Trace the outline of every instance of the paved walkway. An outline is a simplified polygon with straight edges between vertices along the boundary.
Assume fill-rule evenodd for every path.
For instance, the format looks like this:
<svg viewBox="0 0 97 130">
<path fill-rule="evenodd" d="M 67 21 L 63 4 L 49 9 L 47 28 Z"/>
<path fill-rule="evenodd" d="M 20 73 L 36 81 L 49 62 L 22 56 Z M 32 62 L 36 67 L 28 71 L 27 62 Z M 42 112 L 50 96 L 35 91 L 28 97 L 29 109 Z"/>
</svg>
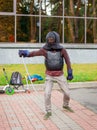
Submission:
<svg viewBox="0 0 97 130">
<path fill-rule="evenodd" d="M 38 94 L 32 91 L 31 92 L 30 94 L 26 93 L 15 93 L 15 94 L 10 96 L 5 94 L 1 94 L 0 97 L 0 130 L 97 130 L 97 114 L 94 113 L 80 104 L 78 102 L 71 99 L 70 104 L 70 105 L 74 111 L 74 113 L 68 112 L 63 110 L 62 107 L 62 96 L 63 96 L 61 92 L 57 90 L 53 90 L 52 93 L 52 115 L 49 120 L 43 120 L 43 117 L 45 113 L 44 108 L 44 93 L 43 91 L 39 91 Z"/>
</svg>

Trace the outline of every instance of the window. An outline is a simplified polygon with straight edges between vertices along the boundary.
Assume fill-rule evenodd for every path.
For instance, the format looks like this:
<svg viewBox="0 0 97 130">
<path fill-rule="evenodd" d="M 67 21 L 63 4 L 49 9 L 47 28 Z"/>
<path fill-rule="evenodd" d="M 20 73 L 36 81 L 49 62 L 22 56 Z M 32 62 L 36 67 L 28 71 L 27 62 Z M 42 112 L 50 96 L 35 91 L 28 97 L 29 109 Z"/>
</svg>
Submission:
<svg viewBox="0 0 97 130">
<path fill-rule="evenodd" d="M 0 15 L 0 42 L 14 42 L 14 28 L 15 24 L 14 20 L 15 20 L 14 16 L 12 16 L 6 15 L 8 16 L 4 15 Z"/>
<path fill-rule="evenodd" d="M 60 41 L 62 44 L 62 38 L 63 40 L 62 33 L 63 23 L 62 22 L 62 18 L 58 17 L 42 17 L 41 20 L 41 33 L 42 31 L 41 36 L 41 42 L 44 43 L 46 39 L 46 35 L 49 31 L 53 31 L 53 30 L 59 33 L 60 35 Z"/>
<path fill-rule="evenodd" d="M 0 43 L 10 43 L 8 42 L 15 43 L 24 43 L 22 44 L 31 43 L 45 43 L 45 39 L 46 35 L 49 31 L 57 31 L 60 35 L 60 42 L 64 44 L 64 43 L 73 44 L 75 43 L 82 44 L 97 43 L 97 0 L 73 0 L 75 1 L 70 0 L 64 1 L 66 0 L 50 0 L 52 1 L 46 0 L 0 0 Z"/>
<path fill-rule="evenodd" d="M 73 18 L 64 18 L 64 42 L 67 43 L 84 43 L 84 36 L 85 28 L 84 30 L 85 24 L 84 19 L 75 18 L 77 19 Z M 82 28 L 79 28 L 80 27 Z"/>
<path fill-rule="evenodd" d="M 29 42 L 36 43 L 37 42 L 38 44 L 39 40 L 39 22 L 38 24 L 39 20 L 39 17 L 35 16 L 17 16 L 17 20 L 16 24 L 17 22 L 17 27 L 16 32 L 17 30 L 16 35 L 17 33 L 16 37 L 17 36 L 16 40 L 17 38 L 17 42 Z"/>
<path fill-rule="evenodd" d="M 0 0 L 0 12 L 13 12 L 13 0 Z"/>
</svg>

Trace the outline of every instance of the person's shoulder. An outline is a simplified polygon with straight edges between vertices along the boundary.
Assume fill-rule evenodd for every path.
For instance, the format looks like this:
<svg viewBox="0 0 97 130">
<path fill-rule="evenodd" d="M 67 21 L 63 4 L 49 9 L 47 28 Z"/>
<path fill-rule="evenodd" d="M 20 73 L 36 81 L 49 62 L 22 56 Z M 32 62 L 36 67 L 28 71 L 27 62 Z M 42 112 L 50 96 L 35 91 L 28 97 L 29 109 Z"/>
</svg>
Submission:
<svg viewBox="0 0 97 130">
<path fill-rule="evenodd" d="M 63 54 L 61 55 L 66 55 L 67 53 L 67 52 L 66 48 L 62 48 L 61 53 Z"/>
<path fill-rule="evenodd" d="M 48 51 L 44 48 L 42 47 L 41 46 L 40 51 L 41 51 L 45 53 Z"/>
<path fill-rule="evenodd" d="M 63 47 L 61 50 L 62 52 L 66 51 L 66 48 Z"/>
</svg>

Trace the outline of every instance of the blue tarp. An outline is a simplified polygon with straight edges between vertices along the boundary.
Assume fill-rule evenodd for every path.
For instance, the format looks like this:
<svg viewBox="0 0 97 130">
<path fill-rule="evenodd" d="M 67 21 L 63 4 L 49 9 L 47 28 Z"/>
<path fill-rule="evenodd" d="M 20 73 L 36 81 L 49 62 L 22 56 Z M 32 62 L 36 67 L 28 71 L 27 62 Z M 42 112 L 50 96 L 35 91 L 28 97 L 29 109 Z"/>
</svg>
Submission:
<svg viewBox="0 0 97 130">
<path fill-rule="evenodd" d="M 36 74 L 28 76 L 28 80 L 32 80 L 35 79 L 39 80 L 43 80 L 43 78 L 39 75 Z"/>
</svg>

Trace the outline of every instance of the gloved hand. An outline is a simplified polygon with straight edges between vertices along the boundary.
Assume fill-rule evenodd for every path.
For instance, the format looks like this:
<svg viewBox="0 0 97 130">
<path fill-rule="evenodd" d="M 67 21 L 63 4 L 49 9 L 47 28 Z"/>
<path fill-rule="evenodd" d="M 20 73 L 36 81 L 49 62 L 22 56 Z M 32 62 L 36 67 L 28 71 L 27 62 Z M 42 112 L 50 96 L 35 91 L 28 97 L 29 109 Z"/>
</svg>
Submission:
<svg viewBox="0 0 97 130">
<path fill-rule="evenodd" d="M 18 53 L 20 57 L 24 56 L 22 57 L 29 57 L 27 56 L 31 53 L 27 50 L 19 50 L 19 52 Z"/>
<path fill-rule="evenodd" d="M 73 78 L 72 69 L 69 69 L 68 72 L 67 80 L 72 80 Z"/>
</svg>

